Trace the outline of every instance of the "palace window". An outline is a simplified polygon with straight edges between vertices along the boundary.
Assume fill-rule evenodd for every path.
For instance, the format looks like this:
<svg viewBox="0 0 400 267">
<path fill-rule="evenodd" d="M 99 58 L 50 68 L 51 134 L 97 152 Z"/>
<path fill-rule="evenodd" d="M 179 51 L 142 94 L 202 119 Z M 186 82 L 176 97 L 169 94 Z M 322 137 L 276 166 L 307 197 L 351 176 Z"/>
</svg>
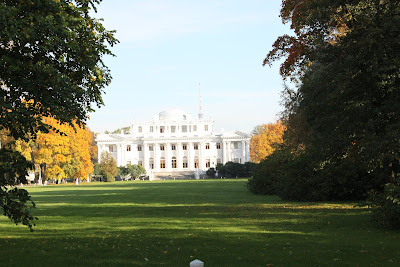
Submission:
<svg viewBox="0 0 400 267">
<path fill-rule="evenodd" d="M 210 159 L 206 159 L 206 168 L 210 168 Z"/>
<path fill-rule="evenodd" d="M 127 161 L 127 165 L 131 165 L 131 161 Z"/>
<path fill-rule="evenodd" d="M 221 158 L 217 158 L 217 165 L 220 164 L 222 164 L 222 162 Z"/>
<path fill-rule="evenodd" d="M 127 145 L 126 150 L 127 151 L 131 151 L 131 145 Z"/>
<path fill-rule="evenodd" d="M 171 144 L 171 150 L 176 150 L 176 145 L 175 144 Z"/>
<path fill-rule="evenodd" d="M 217 149 L 221 149 L 221 144 L 220 143 L 216 143 L 216 147 Z"/>
<path fill-rule="evenodd" d="M 165 131 L 165 126 L 160 126 L 160 133 L 164 133 Z"/>
<path fill-rule="evenodd" d="M 163 157 L 161 157 L 160 162 L 160 167 L 161 169 L 165 169 L 165 165 L 166 167 L 165 162 L 165 158 Z"/>
<path fill-rule="evenodd" d="M 176 131 L 176 126 L 171 126 L 171 133 L 175 133 Z"/>
<path fill-rule="evenodd" d="M 139 126 L 138 128 L 138 132 L 141 133 L 142 133 L 142 126 Z"/>
<path fill-rule="evenodd" d="M 187 144 L 185 143 L 186 144 L 182 144 L 182 148 L 183 150 L 187 150 Z"/>
<path fill-rule="evenodd" d="M 187 132 L 187 126 L 186 125 L 182 125 L 182 132 Z"/>
<path fill-rule="evenodd" d="M 196 156 L 194 159 L 194 166 L 195 168 L 199 168 L 199 158 Z"/>
<path fill-rule="evenodd" d="M 234 162 L 237 163 L 241 163 L 241 158 L 234 158 Z"/>
<path fill-rule="evenodd" d="M 140 145 L 138 145 L 137 148 L 138 151 L 142 151 L 142 146 Z"/>
<path fill-rule="evenodd" d="M 239 142 L 234 142 L 234 149 L 238 149 L 239 147 Z"/>
<path fill-rule="evenodd" d="M 149 151 L 153 151 L 154 149 L 153 145 L 149 145 Z"/>
<path fill-rule="evenodd" d="M 150 126 L 150 132 L 153 132 L 154 131 L 154 127 L 152 126 Z"/>
<path fill-rule="evenodd" d="M 206 131 L 207 133 L 208 129 L 208 125 L 204 125 L 204 131 Z"/>
<path fill-rule="evenodd" d="M 165 145 L 164 144 L 160 144 L 160 150 L 164 151 L 165 149 Z"/>
<path fill-rule="evenodd" d="M 183 168 L 188 168 L 188 159 L 185 155 L 183 158 Z"/>
<path fill-rule="evenodd" d="M 113 145 L 110 145 L 109 148 L 109 152 L 113 152 Z"/>
<path fill-rule="evenodd" d="M 197 132 L 197 125 L 193 125 L 193 132 Z"/>
<path fill-rule="evenodd" d="M 154 159 L 153 158 L 149 158 L 149 167 L 150 169 L 154 169 Z"/>
<path fill-rule="evenodd" d="M 210 149 L 210 144 L 208 143 L 205 144 L 205 149 Z"/>
<path fill-rule="evenodd" d="M 198 143 L 194 143 L 194 150 L 198 150 L 199 146 Z"/>
<path fill-rule="evenodd" d="M 138 161 L 138 165 L 143 166 L 142 161 Z"/>
<path fill-rule="evenodd" d="M 176 157 L 172 157 L 172 168 L 176 168 L 177 166 L 177 162 Z"/>
</svg>

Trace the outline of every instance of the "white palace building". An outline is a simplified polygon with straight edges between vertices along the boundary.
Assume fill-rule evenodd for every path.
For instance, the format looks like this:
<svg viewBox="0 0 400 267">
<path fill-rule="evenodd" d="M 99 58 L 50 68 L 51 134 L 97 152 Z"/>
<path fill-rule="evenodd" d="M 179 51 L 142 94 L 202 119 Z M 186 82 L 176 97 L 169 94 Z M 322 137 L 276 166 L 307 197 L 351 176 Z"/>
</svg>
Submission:
<svg viewBox="0 0 400 267">
<path fill-rule="evenodd" d="M 215 168 L 218 163 L 224 164 L 229 161 L 244 163 L 250 161 L 249 151 L 250 135 L 239 131 L 214 133 L 214 120 L 210 119 L 203 119 L 201 112 L 196 119 L 190 114 L 177 109 L 169 109 L 153 116 L 153 121 L 139 123 L 135 122 L 131 125 L 129 133 L 115 134 L 97 134 L 97 140 L 99 161 L 102 152 L 106 151 L 111 153 L 118 166 L 124 166 L 128 164 L 139 164 L 145 168 L 150 179 L 161 179 L 166 177 L 177 178 L 198 178 L 202 175 L 211 167 Z"/>
</svg>

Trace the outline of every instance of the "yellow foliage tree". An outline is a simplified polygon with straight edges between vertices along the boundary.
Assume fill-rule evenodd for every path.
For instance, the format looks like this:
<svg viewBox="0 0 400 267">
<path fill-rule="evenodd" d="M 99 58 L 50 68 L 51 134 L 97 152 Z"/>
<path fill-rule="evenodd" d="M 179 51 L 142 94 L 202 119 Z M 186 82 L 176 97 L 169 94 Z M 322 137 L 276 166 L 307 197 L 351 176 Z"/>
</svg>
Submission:
<svg viewBox="0 0 400 267">
<path fill-rule="evenodd" d="M 280 121 L 275 122 L 277 123 L 272 123 L 260 125 L 255 128 L 254 133 L 251 139 L 250 144 L 250 158 L 252 162 L 258 163 L 273 152 L 276 144 L 281 144 L 283 141 L 283 134 L 286 128 Z"/>
<path fill-rule="evenodd" d="M 74 127 L 68 124 L 61 124 L 55 119 L 51 117 L 46 117 L 45 122 L 53 128 L 47 133 L 38 133 L 36 141 L 36 148 L 33 153 L 35 164 L 45 164 L 45 176 L 50 179 L 75 178 L 86 178 L 88 174 L 93 173 L 93 166 L 91 160 L 90 154 L 92 143 L 90 134 L 88 129 L 74 123 L 73 124 Z"/>
</svg>

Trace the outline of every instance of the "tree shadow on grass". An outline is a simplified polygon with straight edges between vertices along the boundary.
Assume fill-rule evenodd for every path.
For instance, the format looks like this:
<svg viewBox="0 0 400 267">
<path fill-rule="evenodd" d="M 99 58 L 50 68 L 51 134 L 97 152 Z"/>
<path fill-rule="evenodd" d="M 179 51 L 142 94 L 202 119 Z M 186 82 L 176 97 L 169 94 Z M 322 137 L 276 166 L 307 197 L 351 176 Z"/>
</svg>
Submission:
<svg viewBox="0 0 400 267">
<path fill-rule="evenodd" d="M 353 266 L 359 266 L 379 265 L 383 263 L 394 264 L 400 262 L 399 256 L 380 253 L 384 250 L 396 249 L 396 244 L 391 244 L 386 240 L 384 245 L 378 243 L 368 248 L 369 253 L 359 252 L 363 249 L 360 245 L 366 240 L 360 239 L 360 244 L 351 242 L 352 237 L 346 233 L 333 235 L 316 231 L 307 233 L 291 231 L 275 222 L 263 226 L 270 231 L 235 232 L 231 229 L 216 225 L 209 225 L 205 228 L 197 227 L 184 227 L 176 228 L 167 224 L 156 227 L 131 228 L 111 227 L 92 229 L 85 229 L 73 231 L 69 229 L 54 230 L 46 234 L 36 233 L 16 238 L 0 238 L 2 263 L 8 265 L 23 266 L 27 265 L 34 266 L 76 266 L 123 265 L 146 266 L 187 266 L 190 261 L 197 258 L 202 260 L 209 266 L 265 266 L 270 263 L 276 266 L 317 266 L 334 265 L 339 266 L 346 264 Z"/>
<path fill-rule="evenodd" d="M 32 190 L 33 197 L 39 207 L 32 212 L 40 218 L 33 234 L 24 228 L 0 222 L 0 255 L 6 265 L 22 266 L 27 265 L 45 265 L 76 266 L 84 265 L 187 266 L 190 261 L 196 258 L 203 260 L 207 266 L 265 266 L 270 263 L 276 266 L 314 266 L 347 264 L 365 266 L 378 261 L 383 263 L 400 262 L 394 248 L 400 246 L 398 239 L 393 240 L 385 232 L 375 230 L 369 225 L 368 210 L 351 208 L 345 203 L 295 203 L 280 201 L 278 197 L 252 195 L 235 182 L 194 182 L 121 183 L 98 185 L 41 188 Z M 383 252 L 386 248 L 394 251 L 392 258 Z M 361 244 L 373 244 L 367 249 Z"/>
</svg>

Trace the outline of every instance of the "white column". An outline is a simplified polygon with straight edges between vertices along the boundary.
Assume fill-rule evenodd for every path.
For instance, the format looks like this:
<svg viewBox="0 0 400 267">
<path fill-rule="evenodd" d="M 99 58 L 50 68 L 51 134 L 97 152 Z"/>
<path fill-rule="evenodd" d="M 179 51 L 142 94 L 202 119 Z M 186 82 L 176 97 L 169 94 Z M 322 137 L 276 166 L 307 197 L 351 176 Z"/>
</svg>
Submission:
<svg viewBox="0 0 400 267">
<path fill-rule="evenodd" d="M 194 154 L 192 148 L 193 150 L 193 143 L 187 143 L 188 154 L 187 159 L 188 157 L 188 169 L 190 170 L 194 170 Z"/>
<path fill-rule="evenodd" d="M 154 155 L 154 167 L 155 171 L 160 171 L 160 159 L 158 157 L 158 144 L 154 143 L 153 145 Z"/>
<path fill-rule="evenodd" d="M 102 145 L 98 145 L 98 162 L 100 165 L 101 161 L 101 154 L 104 150 L 105 146 L 103 143 Z"/>
<path fill-rule="evenodd" d="M 202 170 L 206 167 L 202 164 L 206 164 L 204 162 L 204 141 L 203 141 L 199 143 L 199 169 Z"/>
<path fill-rule="evenodd" d="M 126 165 L 125 161 L 126 163 L 125 159 L 126 155 L 126 146 L 125 144 L 121 144 L 121 166 L 125 166 Z"/>
<path fill-rule="evenodd" d="M 242 141 L 241 144 L 242 151 L 241 162 L 242 164 L 246 162 L 246 145 L 245 141 Z"/>
<path fill-rule="evenodd" d="M 164 148 L 166 152 L 165 155 L 166 153 L 166 169 L 167 171 L 171 171 L 172 169 L 172 158 L 170 154 L 170 144 L 166 143 L 164 144 Z"/>
<path fill-rule="evenodd" d="M 223 141 L 221 140 L 220 139 L 220 143 L 221 149 L 220 147 L 221 151 L 221 164 L 224 164 L 225 154 L 225 146 Z"/>
<path fill-rule="evenodd" d="M 222 164 L 225 165 L 227 161 L 227 152 L 228 148 L 227 143 L 225 140 L 223 143 L 222 141 L 223 147 L 223 155 Z"/>
<path fill-rule="evenodd" d="M 250 141 L 246 141 L 246 162 L 249 162 L 250 160 Z"/>
<path fill-rule="evenodd" d="M 116 144 L 116 162 L 117 166 L 121 166 L 119 165 L 120 159 L 120 149 L 119 144 Z"/>
<path fill-rule="evenodd" d="M 231 151 L 231 143 L 229 140 L 227 143 L 227 160 L 226 158 L 227 162 L 229 161 L 232 161 L 231 156 L 232 158 Z"/>
<path fill-rule="evenodd" d="M 125 166 L 126 164 L 126 144 L 124 143 L 122 144 L 121 145 L 121 166 Z"/>
<path fill-rule="evenodd" d="M 183 156 L 181 152 L 181 144 L 179 141 L 177 144 L 176 142 L 177 156 L 177 168 L 178 170 L 182 170 L 183 168 Z"/>
<path fill-rule="evenodd" d="M 147 173 L 150 173 L 151 170 L 148 164 L 149 164 L 149 162 L 147 158 L 146 144 L 143 142 L 142 144 L 138 144 L 142 146 L 142 153 L 143 157 L 142 162 L 143 162 L 143 166 L 146 170 Z M 137 151 L 137 147 L 136 150 L 137 154 L 138 152 L 138 157 L 140 160 L 140 153 L 141 152 Z"/>
<path fill-rule="evenodd" d="M 117 166 L 123 166 L 124 164 L 123 162 L 124 158 L 123 160 L 124 156 L 124 146 L 123 144 L 119 144 L 119 165 Z"/>
</svg>

